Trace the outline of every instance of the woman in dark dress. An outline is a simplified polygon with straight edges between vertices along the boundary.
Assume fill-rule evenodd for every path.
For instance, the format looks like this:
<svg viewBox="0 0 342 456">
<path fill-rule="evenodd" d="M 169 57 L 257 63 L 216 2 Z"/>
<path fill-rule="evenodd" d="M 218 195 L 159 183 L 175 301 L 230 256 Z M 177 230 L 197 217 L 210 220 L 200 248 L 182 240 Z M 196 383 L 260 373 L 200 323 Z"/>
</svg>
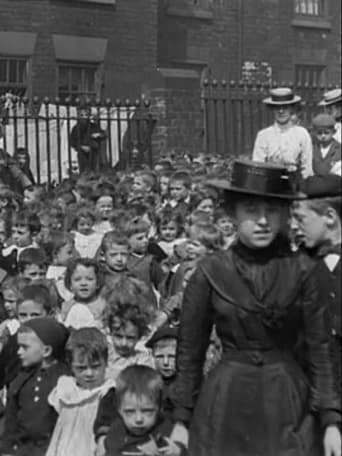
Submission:
<svg viewBox="0 0 342 456">
<path fill-rule="evenodd" d="M 311 263 L 307 257 L 292 253 L 288 247 L 284 234 L 287 224 L 289 203 L 296 197 L 292 191 L 288 171 L 271 164 L 238 161 L 234 164 L 231 183 L 214 182 L 216 186 L 224 189 L 228 208 L 236 222 L 238 240 L 228 251 L 215 253 L 203 260 L 189 281 L 183 302 L 178 351 L 178 375 L 174 395 L 175 415 L 177 423 L 174 433 L 187 438 L 186 426 L 190 423 L 189 438 L 189 456 L 341 456 L 341 441 L 338 427 L 340 423 L 340 405 L 334 390 L 329 352 L 329 336 L 325 321 L 325 309 L 320 301 Z M 214 323 L 223 347 L 222 359 L 202 384 L 203 366 L 211 332 Z M 309 375 L 305 375 L 295 356 L 299 336 L 305 340 Z"/>
</svg>

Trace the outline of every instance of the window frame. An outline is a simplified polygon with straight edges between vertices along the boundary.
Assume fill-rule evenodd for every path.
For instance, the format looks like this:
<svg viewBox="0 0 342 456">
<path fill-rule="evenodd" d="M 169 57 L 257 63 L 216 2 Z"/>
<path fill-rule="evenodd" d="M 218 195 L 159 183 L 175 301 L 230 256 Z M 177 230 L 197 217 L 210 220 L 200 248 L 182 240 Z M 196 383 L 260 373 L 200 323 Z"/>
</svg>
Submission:
<svg viewBox="0 0 342 456">
<path fill-rule="evenodd" d="M 97 82 L 101 69 L 101 63 L 89 62 L 58 61 L 56 69 L 56 95 L 62 100 L 69 98 L 73 101 L 77 98 L 85 98 L 94 99 L 100 97 L 101 94 L 102 84 L 98 84 Z M 60 73 L 62 68 L 64 68 L 71 72 L 74 69 L 80 69 L 83 75 L 83 71 L 90 70 L 94 70 L 94 82 L 93 80 L 94 91 L 88 91 L 84 90 L 78 91 L 70 91 L 70 86 L 72 83 L 71 78 L 71 74 L 69 74 L 68 79 L 68 95 L 64 96 L 61 96 L 60 85 Z M 80 77 L 82 78 L 81 84 L 84 80 L 84 75 Z"/>
<path fill-rule="evenodd" d="M 300 0 L 293 0 L 293 19 L 291 25 L 295 27 L 305 28 L 309 28 L 325 30 L 331 30 L 332 26 L 329 14 L 330 10 L 329 0 L 321 0 L 323 3 L 322 13 L 317 15 L 313 14 L 309 14 L 296 11 L 296 2 Z"/>
<path fill-rule="evenodd" d="M 314 19 L 319 19 L 326 18 L 328 14 L 327 5 L 328 7 L 328 1 L 326 0 L 294 0 L 294 11 L 295 17 L 309 18 Z M 317 14 L 300 11 L 296 11 L 296 8 L 299 2 L 304 2 L 308 8 L 309 3 L 314 4 L 312 3 L 316 1 L 318 2 L 318 7 L 320 10 Z"/>
<path fill-rule="evenodd" d="M 20 97 L 24 96 L 30 98 L 31 92 L 31 86 L 32 82 L 31 77 L 31 57 L 22 55 L 10 55 L 0 54 L 0 61 L 6 61 L 6 69 L 7 77 L 6 81 L 0 81 L 0 96 L 5 89 L 6 92 L 14 90 L 14 95 L 16 95 L 16 89 L 25 91 Z M 24 78 L 23 82 L 16 81 L 11 83 L 10 78 L 10 61 L 16 61 L 16 73 L 18 73 L 18 66 L 19 62 L 24 62 Z"/>
<path fill-rule="evenodd" d="M 326 84 L 326 83 L 328 79 L 328 69 L 327 65 L 316 62 L 296 62 L 294 66 L 294 77 L 295 85 L 298 86 L 304 86 L 308 83 L 297 80 L 297 75 L 299 70 L 304 70 L 305 68 L 308 70 L 312 69 L 313 70 L 318 69 L 316 70 L 321 70 L 320 76 L 321 80 L 317 82 L 313 83 L 309 82 L 309 87 L 313 87 L 314 85 L 319 86 Z"/>
</svg>

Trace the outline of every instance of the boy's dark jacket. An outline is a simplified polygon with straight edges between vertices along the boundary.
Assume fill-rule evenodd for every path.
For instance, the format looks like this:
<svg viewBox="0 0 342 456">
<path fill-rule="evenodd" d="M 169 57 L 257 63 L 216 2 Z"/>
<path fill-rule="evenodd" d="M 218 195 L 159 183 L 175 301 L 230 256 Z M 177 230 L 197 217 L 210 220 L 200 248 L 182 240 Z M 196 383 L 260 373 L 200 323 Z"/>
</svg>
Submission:
<svg viewBox="0 0 342 456">
<path fill-rule="evenodd" d="M 174 422 L 167 418 L 160 416 L 154 428 L 150 430 L 145 434 L 141 436 L 135 436 L 129 433 L 120 417 L 117 417 L 110 427 L 107 437 L 105 441 L 106 456 L 121 456 L 125 452 L 135 452 L 139 451 L 139 446 L 148 443 L 152 437 L 155 441 L 158 448 L 164 448 L 167 444 L 165 437 L 170 437 L 174 426 Z M 185 456 L 186 452 L 185 448 L 181 446 L 181 456 Z"/>
<path fill-rule="evenodd" d="M 0 354 L 0 391 L 4 386 L 8 387 L 18 374 L 20 369 L 20 361 L 17 353 L 18 351 L 17 334 L 8 337 Z"/>
<path fill-rule="evenodd" d="M 118 416 L 117 409 L 117 404 L 115 392 L 114 388 L 111 388 L 104 397 L 100 401 L 98 409 L 96 418 L 94 424 L 94 432 L 96 440 L 102 436 L 107 434 L 109 429 L 111 425 L 115 420 Z M 162 409 L 164 416 L 168 417 L 172 416 L 173 409 L 173 405 L 170 398 L 175 378 L 173 378 L 166 380 L 164 379 L 163 395 L 162 400 Z"/>
<path fill-rule="evenodd" d="M 141 281 L 145 283 L 148 289 L 148 294 L 150 302 L 153 303 L 156 308 L 157 306 L 157 301 L 152 285 L 153 285 L 157 291 L 164 278 L 164 274 L 159 263 L 157 261 L 154 256 L 150 254 L 146 254 L 142 256 L 137 256 L 131 253 L 129 256 L 127 266 L 128 271 Z"/>
<path fill-rule="evenodd" d="M 316 142 L 313 146 L 313 170 L 315 175 L 324 175 L 329 174 L 332 168 L 335 163 L 341 160 L 341 144 L 334 139 L 333 140 L 327 155 L 323 159 L 321 152 L 320 145 Z"/>
<path fill-rule="evenodd" d="M 70 374 L 69 369 L 62 363 L 57 362 L 47 369 L 37 367 L 21 370 L 10 386 L 8 394 L 8 401 L 5 412 L 4 429 L 4 437 L 2 441 L 1 451 L 5 454 L 14 454 L 17 456 L 44 456 L 57 419 L 57 413 L 48 403 L 48 397 L 53 388 L 55 387 L 60 376 Z"/>
<path fill-rule="evenodd" d="M 320 291 L 322 302 L 326 304 L 328 312 L 329 321 L 329 325 L 331 329 L 331 346 L 333 365 L 337 390 L 341 399 L 341 384 L 342 378 L 341 374 L 342 338 L 342 330 L 341 307 L 342 299 L 341 292 L 341 244 L 326 248 L 324 246 L 309 253 L 317 260 L 316 276 Z M 324 259 L 329 253 L 336 254 L 340 256 L 339 260 L 331 272 Z"/>
</svg>

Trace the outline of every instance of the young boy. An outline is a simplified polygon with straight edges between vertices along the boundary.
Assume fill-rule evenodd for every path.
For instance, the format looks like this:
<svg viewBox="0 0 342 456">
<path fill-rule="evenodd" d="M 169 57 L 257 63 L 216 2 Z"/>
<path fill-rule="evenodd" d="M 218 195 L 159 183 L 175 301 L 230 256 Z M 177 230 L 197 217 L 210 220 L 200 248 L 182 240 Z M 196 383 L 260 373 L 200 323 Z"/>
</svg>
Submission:
<svg viewBox="0 0 342 456">
<path fill-rule="evenodd" d="M 65 365 L 60 361 L 68 335 L 66 328 L 53 319 L 44 317 L 42 318 L 35 318 L 25 322 L 18 331 L 18 353 L 22 368 L 12 383 L 9 389 L 8 400 L 5 411 L 4 436 L 2 444 L 2 454 L 7 455 L 25 456 L 29 455 L 36 456 L 44 456 L 57 419 L 56 411 L 48 404 L 48 396 L 57 383 L 58 378 L 62 375 L 67 375 L 69 371 Z"/>
<path fill-rule="evenodd" d="M 42 248 L 31 247 L 26 249 L 19 255 L 18 266 L 18 273 L 19 278 L 25 279 L 28 285 L 32 283 L 37 280 L 44 279 L 46 275 L 48 264 L 47 256 Z"/>
<path fill-rule="evenodd" d="M 306 179 L 303 190 L 307 194 L 307 199 L 296 203 L 293 210 L 293 214 L 301 240 L 304 245 L 318 262 L 316 272 L 320 290 L 322 303 L 328 306 L 332 339 L 332 345 L 335 373 L 335 379 L 340 394 L 341 392 L 341 357 L 342 339 L 341 316 L 341 189 L 342 177 L 332 174 L 323 176 L 313 176 Z"/>
<path fill-rule="evenodd" d="M 121 372 L 117 380 L 116 393 L 118 415 L 110 427 L 105 443 L 106 456 L 117 456 L 139 454 L 167 454 L 171 456 L 180 456 L 186 454 L 186 449 L 182 444 L 174 441 L 170 438 L 174 425 L 172 421 L 164 418 L 161 409 L 161 399 L 163 387 L 163 382 L 159 373 L 153 369 L 146 366 L 130 366 Z"/>
<path fill-rule="evenodd" d="M 173 209 L 181 214 L 184 219 L 189 211 L 190 195 L 191 188 L 192 182 L 191 177 L 189 173 L 185 171 L 178 171 L 173 174 L 171 178 L 169 184 L 170 198 L 169 204 Z"/>
<path fill-rule="evenodd" d="M 50 295 L 48 288 L 43 285 L 33 284 L 23 288 L 20 298 L 17 303 L 16 314 L 20 324 L 24 324 L 31 319 L 35 318 L 48 316 L 52 313 L 52 309 Z M 13 334 L 6 340 L 0 353 L 0 390 L 5 386 L 8 386 L 18 373 L 20 362 L 17 354 L 18 350 L 17 334 Z"/>
<path fill-rule="evenodd" d="M 127 236 L 120 231 L 110 231 L 104 235 L 101 246 L 101 251 L 103 263 L 103 268 L 105 285 L 110 288 L 113 282 L 128 273 L 127 265 L 129 254 L 129 244 Z"/>
<path fill-rule="evenodd" d="M 135 174 L 132 186 L 132 191 L 133 195 L 143 195 L 145 196 L 152 193 L 156 185 L 156 178 L 154 174 L 152 172 L 148 171 L 139 171 Z"/>
<path fill-rule="evenodd" d="M 166 325 L 157 330 L 146 344 L 146 346 L 152 350 L 152 354 L 155 362 L 155 367 L 156 369 L 162 377 L 163 381 L 163 412 L 167 414 L 172 412 L 173 408 L 170 396 L 170 392 L 173 386 L 176 374 L 176 357 L 178 337 L 178 328 Z"/>
<path fill-rule="evenodd" d="M 335 126 L 335 119 L 331 116 L 327 114 L 320 114 L 313 119 L 314 134 L 315 138 L 313 150 L 313 170 L 316 175 L 324 175 L 331 172 L 336 164 L 341 161 L 341 144 L 334 139 L 334 135 L 336 131 Z"/>
<path fill-rule="evenodd" d="M 27 210 L 22 210 L 14 213 L 12 220 L 11 238 L 13 243 L 8 248 L 3 249 L 2 253 L 5 257 L 11 254 L 15 249 L 17 252 L 17 260 L 22 252 L 29 247 L 37 247 L 34 241 L 34 237 L 39 233 L 41 226 L 39 219 L 37 215 L 32 213 Z"/>
<path fill-rule="evenodd" d="M 136 217 L 126 224 L 125 231 L 128 238 L 130 250 L 127 265 L 129 272 L 142 281 L 149 287 L 151 300 L 157 307 L 157 300 L 155 291 L 158 290 L 161 283 L 164 278 L 164 274 L 159 263 L 157 261 L 153 255 L 148 253 L 148 246 L 149 242 L 148 238 L 149 224 L 139 217 Z"/>
</svg>

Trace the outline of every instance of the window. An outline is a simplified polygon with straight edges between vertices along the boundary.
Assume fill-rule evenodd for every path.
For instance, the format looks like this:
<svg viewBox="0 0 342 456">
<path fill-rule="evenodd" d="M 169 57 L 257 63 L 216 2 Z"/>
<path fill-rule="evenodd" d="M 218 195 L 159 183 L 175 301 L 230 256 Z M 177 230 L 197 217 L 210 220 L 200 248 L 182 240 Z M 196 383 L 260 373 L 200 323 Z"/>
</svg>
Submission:
<svg viewBox="0 0 342 456">
<path fill-rule="evenodd" d="M 77 98 L 83 97 L 92 99 L 99 95 L 96 89 L 97 65 L 91 65 L 73 64 L 67 63 L 69 64 L 58 64 L 58 96 L 63 100 L 69 97 L 74 101 Z"/>
<path fill-rule="evenodd" d="M 9 92 L 19 96 L 23 96 L 27 94 L 28 68 L 28 63 L 26 58 L 8 57 L 0 57 L 0 95 Z"/>
<path fill-rule="evenodd" d="M 295 80 L 297 85 L 307 85 L 311 86 L 325 84 L 326 82 L 326 67 L 318 65 L 296 65 L 295 72 Z"/>
<path fill-rule="evenodd" d="M 327 0 L 295 0 L 295 13 L 299 15 L 305 15 L 318 17 L 326 15 L 325 14 L 325 1 Z"/>
</svg>

